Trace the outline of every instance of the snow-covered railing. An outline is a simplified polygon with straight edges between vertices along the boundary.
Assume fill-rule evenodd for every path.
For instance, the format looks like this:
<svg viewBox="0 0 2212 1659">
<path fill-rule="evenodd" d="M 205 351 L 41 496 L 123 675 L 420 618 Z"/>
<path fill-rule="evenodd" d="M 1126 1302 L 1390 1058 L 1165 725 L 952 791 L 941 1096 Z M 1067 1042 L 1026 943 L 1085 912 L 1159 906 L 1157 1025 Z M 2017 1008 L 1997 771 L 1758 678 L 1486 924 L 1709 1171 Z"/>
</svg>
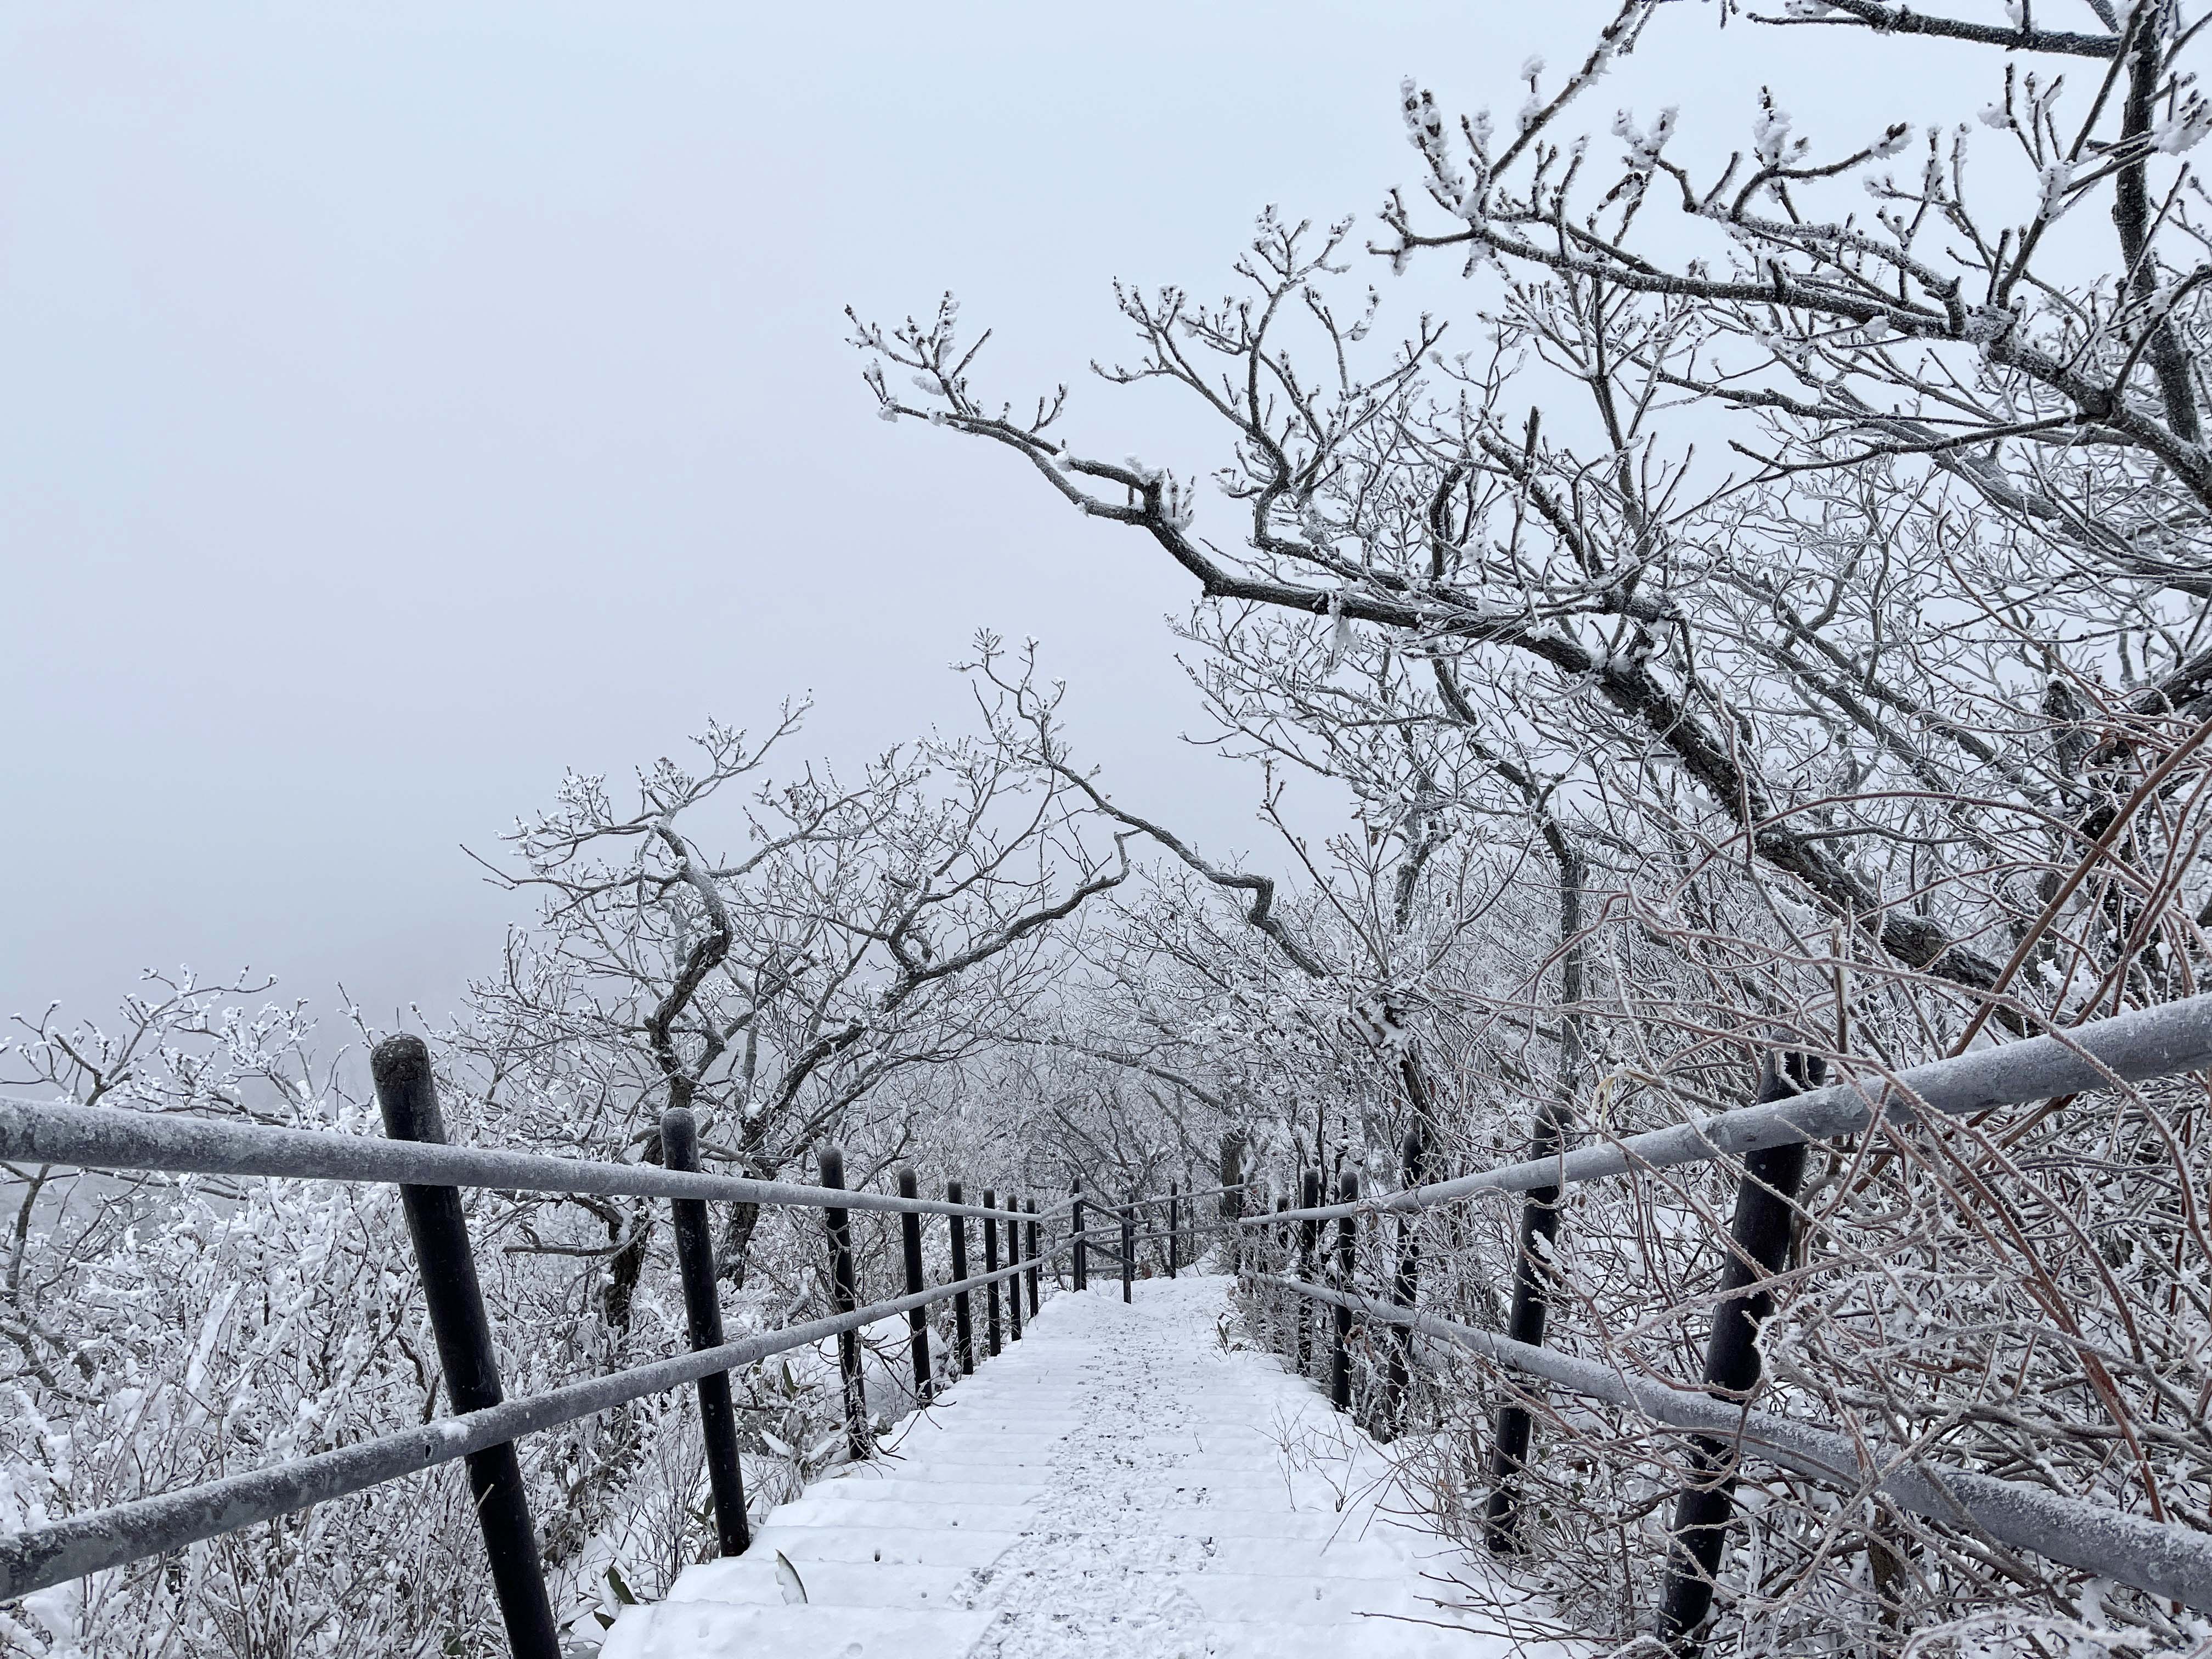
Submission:
<svg viewBox="0 0 2212 1659">
<path fill-rule="evenodd" d="M 1094 1254 L 1121 1271 L 1124 1302 L 1131 1300 L 1133 1282 L 1139 1266 L 1138 1245 L 1165 1244 L 1158 1257 L 1169 1279 L 1177 1278 L 1187 1250 L 1194 1261 L 1200 1236 L 1237 1231 L 1234 1222 L 1201 1222 L 1182 1212 L 1184 1200 L 1245 1190 L 1241 1188 L 1219 1188 L 1188 1194 L 1172 1188 L 1170 1194 L 1132 1200 L 1125 1204 L 1105 1206 L 1085 1200 L 1088 1210 L 1109 1210 L 1116 1216 L 1116 1225 L 1110 1229 L 1073 1224 L 1051 1254 L 1053 1261 L 1070 1257 L 1075 1289 L 1087 1289 L 1089 1265 Z M 1164 1204 L 1170 1206 L 1166 1226 L 1141 1233 L 1134 1231 L 1134 1218 L 1139 1210 Z"/>
<path fill-rule="evenodd" d="M 1066 1206 L 1071 1210 L 1070 1227 L 1053 1256 L 1055 1261 L 1063 1252 L 1070 1258 L 1074 1289 L 1087 1289 L 1090 1257 L 1096 1251 L 1120 1269 L 1125 1303 L 1131 1299 L 1139 1244 L 1165 1243 L 1164 1266 L 1168 1278 L 1177 1278 L 1183 1250 L 1188 1247 L 1195 1260 L 1195 1243 L 1199 1235 L 1235 1231 L 1236 1222 L 1200 1223 L 1191 1200 L 1201 1198 L 1242 1195 L 1247 1188 L 1241 1183 L 1188 1192 L 1173 1184 L 1167 1194 L 1127 1199 L 1116 1203 L 1102 1205 L 1095 1197 L 1085 1198 L 1082 1178 L 1077 1177 Z M 1133 1230 L 1138 1212 L 1163 1206 L 1167 1212 L 1162 1228 L 1140 1234 Z M 1113 1229 L 1092 1228 L 1086 1221 L 1087 1212 L 1106 1211 L 1117 1217 Z M 1115 1247 L 1099 1243 L 1101 1238 L 1115 1240 Z"/>
<path fill-rule="evenodd" d="M 1246 1227 L 1276 1219 L 1325 1221 L 1349 1214 L 1413 1212 L 1448 1200 L 1488 1192 L 1527 1192 L 1648 1170 L 1681 1165 L 1859 1133 L 1881 1116 L 1900 1125 L 1932 1115 L 1962 1116 L 1998 1107 L 2143 1082 L 2212 1066 L 2212 993 L 1892 1073 L 1879 1071 L 1650 1132 L 1347 1202 L 1243 1218 Z"/>
<path fill-rule="evenodd" d="M 1734 1468 L 1746 1451 L 1860 1497 L 1878 1492 L 1926 1517 L 2212 1613 L 2212 1533 L 1964 1469 L 1936 1468 L 1913 1452 L 1887 1453 L 1749 1407 L 1762 1377 L 1758 1333 L 1774 1307 L 1771 1282 L 1789 1256 L 1808 1145 L 1862 1133 L 1880 1121 L 1902 1126 L 2154 1080 L 2212 1067 L 2212 995 L 2203 995 L 1896 1072 L 1872 1068 L 1824 1087 L 1811 1061 L 1774 1073 L 1756 1104 L 1569 1151 L 1556 1118 L 1539 1127 L 1545 1154 L 1437 1182 L 1414 1179 L 1419 1149 L 1409 1146 L 1406 1187 L 1363 1197 L 1348 1171 L 1334 1203 L 1323 1203 L 1318 1171 L 1309 1171 L 1298 1201 L 1236 1217 L 1238 1228 L 1273 1230 L 1275 1249 L 1296 1272 L 1260 1273 L 1249 1250 L 1242 1264 L 1249 1279 L 1332 1308 L 1331 1395 L 1340 1409 L 1350 1407 L 1349 1335 L 1356 1316 L 1452 1343 L 1494 1364 L 1691 1431 L 1692 1474 L 1678 1498 L 1660 1636 L 1674 1652 L 1694 1651 L 1705 1628 L 1733 1513 Z M 1587 1181 L 1739 1157 L 1744 1164 L 1703 1376 L 1695 1386 L 1626 1376 L 1613 1368 L 1548 1352 L 1541 1346 L 1547 1285 L 1539 1259 L 1549 1260 L 1562 1188 Z M 1503 1336 L 1418 1312 L 1418 1254 L 1407 1229 L 1388 1302 L 1354 1295 L 1351 1267 L 1358 1218 L 1414 1213 L 1484 1193 L 1526 1194 L 1511 1320 Z M 1516 1478 L 1526 1461 L 1533 1422 L 1523 1406 L 1500 1407 L 1486 1528 L 1493 1548 L 1507 1553 L 1522 1547 Z M 1393 1422 L 1402 1410 L 1409 1335 L 1393 1346 L 1382 1417 Z M 1308 1354 L 1311 1322 L 1300 1316 L 1295 1340 L 1301 1365 Z M 1322 1229 L 1337 1223 L 1334 1252 L 1324 1249 Z"/>
<path fill-rule="evenodd" d="M 1965 1470 L 1937 1469 L 1912 1456 L 1869 1462 L 1863 1445 L 1853 1438 L 1662 1382 L 1638 1379 L 1607 1366 L 1315 1282 L 1256 1273 L 1255 1282 L 1311 1297 L 1353 1318 L 1372 1320 L 1437 1339 L 1500 1366 L 1554 1383 L 1589 1398 L 1638 1411 L 1655 1421 L 1741 1447 L 1805 1477 L 1855 1493 L 1879 1492 L 1906 1510 L 1946 1525 L 1966 1528 L 2105 1577 L 2180 1601 L 2198 1611 L 2212 1610 L 2212 1534 L 2171 1523 L 2161 1523 L 2037 1487 Z"/>
<path fill-rule="evenodd" d="M 0 1161 L 89 1168 L 398 1184 L 453 1413 L 409 1431 L 0 1536 L 0 1601 L 178 1548 L 458 1460 L 465 1460 L 503 1620 L 515 1659 L 559 1659 L 560 1648 L 514 1446 L 516 1440 L 691 1383 L 698 1389 L 720 1545 L 725 1554 L 743 1553 L 749 1541 L 728 1372 L 772 1356 L 837 1337 L 848 1436 L 856 1457 L 872 1451 L 856 1333 L 882 1318 L 908 1316 L 918 1398 L 933 1391 L 926 1310 L 949 1297 L 956 1309 L 956 1361 L 963 1372 L 975 1365 L 970 1294 L 984 1294 L 987 1355 L 1001 1348 L 1000 1283 L 1009 1281 L 1006 1328 L 1021 1338 L 1024 1287 L 1031 1316 L 1039 1307 L 1042 1228 L 1063 1206 L 965 1204 L 957 1181 L 942 1200 L 920 1198 L 912 1170 L 901 1170 L 897 1196 L 846 1189 L 841 1153 L 824 1148 L 816 1187 L 706 1174 L 697 1169 L 696 1130 L 688 1110 L 662 1116 L 663 1168 L 446 1146 L 426 1048 L 404 1036 L 379 1045 L 372 1066 L 387 1140 L 92 1108 L 0 1102 Z M 512 1401 L 504 1397 L 459 1199 L 460 1188 L 669 1200 L 692 1351 Z M 823 1210 L 836 1311 L 831 1316 L 733 1341 L 724 1340 L 706 1205 L 711 1200 Z M 906 1294 L 860 1306 L 848 1212 L 854 1208 L 900 1214 Z M 934 1287 L 924 1282 L 919 1227 L 924 1215 L 948 1218 L 954 1279 Z M 981 1222 L 984 1270 L 967 1273 L 968 1223 Z"/>
</svg>

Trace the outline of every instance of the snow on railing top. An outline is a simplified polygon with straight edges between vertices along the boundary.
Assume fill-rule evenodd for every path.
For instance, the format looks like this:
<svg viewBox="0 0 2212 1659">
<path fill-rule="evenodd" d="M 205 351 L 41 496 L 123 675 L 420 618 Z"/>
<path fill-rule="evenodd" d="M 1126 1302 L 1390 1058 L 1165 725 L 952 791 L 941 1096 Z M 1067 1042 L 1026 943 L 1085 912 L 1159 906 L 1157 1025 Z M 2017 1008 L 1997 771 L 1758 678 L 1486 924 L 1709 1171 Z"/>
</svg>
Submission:
<svg viewBox="0 0 2212 1659">
<path fill-rule="evenodd" d="M 155 1555 L 385 1483 L 744 1365 L 821 1341 L 1028 1272 L 1033 1264 L 1027 1260 L 913 1295 L 593 1377 L 477 1411 L 434 1419 L 418 1427 L 0 1536 L 0 1601 Z"/>
<path fill-rule="evenodd" d="M 94 1169 L 478 1188 L 507 1191 L 691 1199 L 1028 1221 L 1056 1215 L 1066 1202 L 1035 1213 L 887 1194 L 624 1164 L 144 1113 L 109 1108 L 0 1101 L 0 1160 L 32 1164 L 64 1164 Z"/>
<path fill-rule="evenodd" d="M 2002 1543 L 2212 1613 L 2212 1535 L 2185 1525 L 2152 1521 L 2103 1503 L 1928 1461 L 1782 1417 L 1624 1371 L 1613 1364 L 1555 1352 L 1476 1328 L 1291 1278 L 1258 1274 L 1258 1281 L 1442 1340 L 1511 1370 L 1543 1378 L 1588 1397 L 1636 1410 L 1656 1422 L 1718 1437 L 1808 1478 L 1848 1491 L 1878 1491 L 1912 1512 L 1951 1526 L 1981 1530 Z"/>
<path fill-rule="evenodd" d="M 934 1287 L 910 1282 L 908 1295 L 763 1334 L 696 1347 L 686 1353 L 433 1420 L 420 1427 L 0 1536 L 0 1601 L 160 1553 L 448 1462 L 498 1449 L 522 1435 L 541 1431 L 903 1314 L 908 1315 L 1029 1273 L 1034 1301 L 1037 1255 L 1019 1250 L 1019 1238 L 1065 1209 L 1000 1208 L 827 1186 L 765 1181 L 646 1164 L 586 1160 L 94 1107 L 0 1101 L 0 1161 L 95 1169 L 398 1184 L 415 1196 L 459 1188 L 660 1198 L 678 1202 L 714 1200 L 827 1211 L 833 1250 L 850 1258 L 841 1212 L 864 1210 L 1006 1223 L 1008 1264 Z M 412 1059 L 427 1090 L 428 1060 L 416 1044 Z M 458 1272 L 474 1286 L 465 1242 Z M 698 1267 L 712 1283 L 711 1258 Z"/>
<path fill-rule="evenodd" d="M 1328 1220 L 1356 1214 L 1416 1211 L 1483 1193 L 1526 1191 L 1600 1179 L 1638 1170 L 1676 1166 L 1860 1132 L 1881 1115 L 1899 1123 L 1930 1115 L 1960 1116 L 2000 1106 L 2144 1082 L 2212 1066 L 2212 993 L 1892 1073 L 1874 1071 L 1771 1103 L 1750 1106 L 1542 1158 L 1520 1161 L 1462 1176 L 1346 1202 L 1243 1217 L 1246 1228 L 1285 1220 Z"/>
</svg>

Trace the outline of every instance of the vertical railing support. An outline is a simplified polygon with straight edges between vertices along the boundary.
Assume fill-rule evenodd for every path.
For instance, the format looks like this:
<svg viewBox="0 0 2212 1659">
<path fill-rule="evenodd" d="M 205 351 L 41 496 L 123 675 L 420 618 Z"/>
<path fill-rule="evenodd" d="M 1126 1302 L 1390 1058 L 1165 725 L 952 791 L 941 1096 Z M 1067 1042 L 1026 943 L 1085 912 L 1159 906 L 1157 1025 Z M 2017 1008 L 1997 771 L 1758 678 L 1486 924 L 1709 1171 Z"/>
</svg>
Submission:
<svg viewBox="0 0 2212 1659">
<path fill-rule="evenodd" d="M 399 1189 L 450 1402 L 456 1415 L 497 1406 L 502 1399 L 495 1355 L 458 1188 L 402 1185 Z M 561 1647 L 543 1575 L 534 1526 L 514 1445 L 510 1441 L 465 1456 L 466 1474 L 487 1552 L 495 1589 L 514 1659 L 559 1659 Z M 388 1138 L 442 1145 L 446 1139 L 428 1051 L 419 1037 L 398 1035 L 380 1043 L 372 1055 L 372 1074 Z"/>
<path fill-rule="evenodd" d="M 1560 1189 L 1553 1186 L 1528 1189 L 1521 1209 L 1507 1336 L 1533 1347 L 1544 1343 L 1552 1261 L 1558 1232 Z M 1491 1467 L 1492 1488 L 1486 1504 L 1485 1538 L 1492 1553 L 1516 1555 L 1526 1550 L 1518 1492 L 1519 1474 L 1526 1463 L 1533 1434 L 1532 1413 L 1525 1405 L 1507 1402 L 1497 1411 Z M 1547 1099 L 1539 1105 L 1528 1152 L 1531 1162 L 1557 1158 L 1564 1147 L 1565 1123 L 1559 1103 Z M 1511 1384 L 1516 1389 L 1531 1392 L 1540 1385 L 1523 1377 Z"/>
<path fill-rule="evenodd" d="M 1172 1280 L 1178 1277 L 1180 1248 L 1181 1203 L 1178 1186 L 1171 1182 L 1169 1204 L 1166 1269 L 1168 1278 Z"/>
<path fill-rule="evenodd" d="M 1245 1187 L 1248 1176 L 1243 1165 L 1243 1146 L 1240 1139 L 1232 1146 L 1225 1137 L 1223 1155 L 1224 1185 L 1229 1188 L 1221 1196 L 1221 1208 L 1228 1236 L 1231 1272 L 1242 1280 L 1249 1270 L 1249 1261 L 1243 1223 Z"/>
<path fill-rule="evenodd" d="M 1703 1381 L 1708 1388 L 1733 1404 L 1747 1401 L 1761 1379 L 1759 1331 L 1775 1309 L 1773 1293 L 1760 1286 L 1784 1268 L 1790 1252 L 1808 1146 L 1798 1141 L 1747 1154 L 1730 1229 L 1732 1243 L 1709 1338 Z M 1658 1635 L 1676 1654 L 1693 1654 L 1701 1647 L 1733 1511 L 1737 1458 L 1729 1442 L 1707 1436 L 1692 1436 L 1691 1479 L 1678 1499 Z M 1823 1083 L 1826 1063 L 1817 1057 L 1796 1053 L 1782 1069 L 1769 1057 L 1758 1099 L 1762 1103 L 1781 1100 Z"/>
<path fill-rule="evenodd" d="M 697 1381 L 696 1392 L 720 1555 L 741 1556 L 750 1546 L 734 1409 L 727 1372 L 717 1372 Z M 725 1340 L 711 1233 L 705 1200 L 678 1198 L 671 1202 L 673 1234 L 691 1348 L 699 1351 L 720 1346 Z M 660 1123 L 664 1164 L 671 1170 L 696 1171 L 699 1166 L 696 1117 L 688 1108 L 673 1108 L 663 1114 Z"/>
<path fill-rule="evenodd" d="M 1380 1428 L 1384 1439 L 1393 1439 L 1404 1431 L 1407 1418 L 1407 1402 L 1410 1389 L 1413 1333 L 1409 1327 L 1399 1326 L 1391 1332 L 1384 1405 Z M 1402 1213 L 1397 1219 L 1397 1259 L 1392 1287 L 1393 1304 L 1411 1312 L 1418 1304 L 1419 1253 L 1417 1212 Z M 1407 1133 L 1401 1151 L 1401 1186 L 1409 1190 L 1422 1184 L 1425 1147 L 1418 1127 Z"/>
<path fill-rule="evenodd" d="M 1352 1310 L 1340 1304 L 1334 1310 L 1331 1376 L 1331 1400 L 1337 1411 L 1349 1412 L 1352 1404 L 1349 1348 L 1352 1321 Z M 1351 1296 L 1355 1291 L 1357 1216 L 1347 1214 L 1339 1218 L 1335 1256 L 1335 1287 L 1341 1295 Z M 1347 1169 L 1340 1176 L 1338 1203 L 1357 1202 L 1359 1192 L 1358 1174 Z"/>
<path fill-rule="evenodd" d="M 916 1405 L 927 1406 L 933 1395 L 933 1382 L 927 1309 L 917 1306 L 908 1312 Z M 906 1296 L 920 1295 L 925 1287 L 920 1214 L 910 1211 L 900 1214 Z M 900 1197 L 919 1198 L 919 1183 L 911 1166 L 900 1168 L 896 1179 Z"/>
<path fill-rule="evenodd" d="M 1030 1274 L 1015 1274 L 1006 1284 L 1006 1333 L 1018 1344 L 1022 1339 L 1022 1282 Z M 1022 1253 L 1022 1223 L 1010 1220 L 1006 1226 L 1006 1266 L 1027 1259 Z M 1021 1199 L 1006 1199 L 1006 1208 L 1020 1211 Z M 1036 1243 L 1030 1243 L 1030 1249 L 1036 1249 Z"/>
<path fill-rule="evenodd" d="M 1286 1277 L 1291 1269 L 1291 1224 L 1278 1219 L 1267 1231 L 1272 1233 L 1275 1252 L 1270 1261 L 1271 1271 Z M 1272 1318 L 1273 1343 L 1279 1351 L 1288 1352 L 1291 1340 L 1283 1325 L 1291 1303 L 1303 1300 L 1291 1293 L 1277 1291 Z M 1278 1215 L 1288 1210 L 1291 1201 L 1286 1194 L 1277 1197 L 1274 1208 Z"/>
<path fill-rule="evenodd" d="M 868 1459 L 875 1448 L 868 1421 L 858 1330 L 846 1330 L 838 1336 L 839 1361 L 849 1452 L 854 1461 Z M 844 1208 L 826 1208 L 823 1213 L 830 1252 L 833 1311 L 840 1315 L 852 1313 L 859 1307 L 848 1213 Z M 842 1190 L 846 1184 L 843 1157 L 840 1149 L 825 1147 L 818 1154 L 818 1182 L 823 1187 Z"/>
<path fill-rule="evenodd" d="M 1298 1221 L 1298 1278 L 1309 1283 L 1313 1282 L 1320 1223 L 1308 1218 Z M 1310 1361 L 1310 1338 L 1315 1304 L 1310 1298 L 1297 1296 L 1296 1363 L 1299 1374 L 1307 1374 Z M 1321 1206 L 1322 1174 L 1316 1169 L 1309 1168 L 1301 1172 L 1299 1208 L 1307 1210 Z"/>
<path fill-rule="evenodd" d="M 1082 1195 L 1082 1182 L 1079 1176 L 1073 1179 L 1072 1188 L 1073 1200 L 1071 1219 L 1073 1237 L 1072 1252 L 1072 1273 L 1074 1290 L 1080 1292 L 1087 1288 L 1087 1253 L 1085 1236 L 1085 1206 Z"/>
<path fill-rule="evenodd" d="M 987 1356 L 994 1358 L 1001 1352 L 1000 1285 L 994 1278 L 986 1290 L 987 1320 L 986 1324 Z M 1000 1264 L 998 1245 L 999 1223 L 995 1216 L 986 1216 L 982 1224 L 986 1274 L 994 1274 Z M 994 1189 L 985 1188 L 982 1198 L 983 1207 L 988 1211 L 996 1209 L 996 1195 Z"/>
<path fill-rule="evenodd" d="M 1038 1313 L 1041 1296 L 1040 1233 L 1036 1200 L 1032 1198 L 1027 1200 L 1026 1209 L 1031 1218 L 1027 1224 L 1028 1236 L 1028 1310 L 1032 1320 Z"/>
<path fill-rule="evenodd" d="M 975 1369 L 970 1293 L 963 1290 L 954 1295 L 954 1306 L 957 1358 L 961 1375 L 971 1375 Z M 948 1217 L 952 1279 L 957 1282 L 967 1279 L 967 1217 L 956 1215 Z M 963 1202 L 963 1186 L 958 1181 L 947 1181 L 946 1200 L 955 1205 Z"/>
<path fill-rule="evenodd" d="M 1133 1208 L 1125 1205 L 1120 1211 L 1120 1224 L 1122 1294 L 1125 1304 L 1132 1302 L 1134 1265 L 1135 1237 Z"/>
<path fill-rule="evenodd" d="M 1022 1301 L 1022 1285 L 1025 1273 L 1017 1273 L 1007 1281 L 1011 1340 L 1021 1340 L 1024 1332 L 1024 1318 Z M 1007 1225 L 1008 1262 L 1011 1266 L 1024 1260 L 1022 1245 L 1022 1223 L 1016 1221 Z M 1019 1199 L 1009 1198 L 1007 1208 L 1017 1211 L 1021 1207 Z"/>
</svg>

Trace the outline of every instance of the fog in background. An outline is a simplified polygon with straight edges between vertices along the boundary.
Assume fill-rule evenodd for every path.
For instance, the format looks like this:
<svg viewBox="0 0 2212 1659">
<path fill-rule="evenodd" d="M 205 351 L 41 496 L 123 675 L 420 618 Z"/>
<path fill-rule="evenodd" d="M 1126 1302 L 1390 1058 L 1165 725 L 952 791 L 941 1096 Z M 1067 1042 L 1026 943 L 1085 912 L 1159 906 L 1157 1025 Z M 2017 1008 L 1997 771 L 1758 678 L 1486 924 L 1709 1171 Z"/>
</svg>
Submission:
<svg viewBox="0 0 2212 1659">
<path fill-rule="evenodd" d="M 957 289 L 968 320 L 999 330 L 981 383 L 1030 392 L 1121 349 L 1111 277 L 1219 291 L 1255 212 L 1365 216 L 1414 169 L 1396 111 L 1401 75 L 1510 119 L 1522 59 L 1578 60 L 1609 6 L 1142 3 L 1102 8 L 32 5 L 0 18 L 0 516 L 7 786 L 0 840 L 0 1016 L 55 1000 L 97 1018 L 150 965 L 261 969 L 326 1007 L 340 981 L 378 1019 L 408 1002 L 441 1016 L 528 906 L 486 885 L 459 847 L 491 854 L 514 817 L 550 799 L 564 767 L 626 776 L 714 717 L 757 726 L 785 695 L 813 691 L 817 709 L 794 750 L 848 763 L 965 709 L 954 661 L 977 626 L 1041 640 L 1045 665 L 1070 681 L 1069 727 L 1118 797 L 1221 853 L 1283 867 L 1253 818 L 1255 780 L 1176 739 L 1202 723 L 1163 617 L 1188 606 L 1190 583 L 1128 532 L 1082 524 L 1011 457 L 872 414 L 841 308 L 889 320 Z M 1875 137 L 1821 118 L 1874 76 L 1907 118 L 1988 100 L 1987 71 L 1945 85 L 1941 52 L 1818 30 L 1759 35 L 1687 0 L 1573 124 L 1601 134 L 1616 103 L 1684 105 L 1685 156 L 1742 142 L 1761 75 L 1786 65 L 1785 99 L 1815 139 Z M 1159 400 L 1079 384 L 1071 433 L 1097 453 L 1184 465 Z M 1384 298 L 1471 306 L 1443 259 Z M 1217 496 L 1199 528 L 1235 534 Z"/>
</svg>

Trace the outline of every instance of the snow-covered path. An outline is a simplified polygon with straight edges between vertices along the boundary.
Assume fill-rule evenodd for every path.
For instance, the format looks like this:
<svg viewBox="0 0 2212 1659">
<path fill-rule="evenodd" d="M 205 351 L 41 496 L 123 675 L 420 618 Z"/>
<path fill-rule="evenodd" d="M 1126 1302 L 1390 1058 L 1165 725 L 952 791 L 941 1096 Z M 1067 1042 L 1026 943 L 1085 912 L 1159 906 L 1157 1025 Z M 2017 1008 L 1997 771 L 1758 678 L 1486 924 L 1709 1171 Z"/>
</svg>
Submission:
<svg viewBox="0 0 2212 1659">
<path fill-rule="evenodd" d="M 665 1602 L 625 1612 L 603 1646 L 603 1659 L 1042 1659 L 1109 1655 L 1123 1659 L 1342 1659 L 1359 1655 L 1479 1659 L 1562 1651 L 1486 1632 L 1437 1607 L 1447 1587 L 1425 1576 L 1461 1559 L 1437 1539 L 1376 1512 L 1385 1465 L 1370 1442 L 1268 1353 L 1230 1349 L 1223 1337 L 1229 1280 L 1194 1277 L 1143 1282 L 1125 1307 L 1117 1284 L 1052 1300 L 1025 1337 L 902 1425 L 889 1455 L 828 1477 L 771 1514 L 746 1556 L 688 1569 Z"/>
</svg>

